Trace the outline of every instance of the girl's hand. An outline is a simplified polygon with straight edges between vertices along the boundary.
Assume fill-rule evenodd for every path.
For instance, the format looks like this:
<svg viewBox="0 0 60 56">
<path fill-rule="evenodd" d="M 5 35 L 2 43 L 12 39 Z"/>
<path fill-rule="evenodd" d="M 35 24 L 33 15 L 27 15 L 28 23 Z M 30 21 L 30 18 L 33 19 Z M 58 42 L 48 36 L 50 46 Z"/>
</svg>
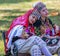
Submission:
<svg viewBox="0 0 60 56">
<path fill-rule="evenodd" d="M 55 26 L 54 24 L 56 34 L 59 33 L 59 26 L 55 24 Z"/>
<path fill-rule="evenodd" d="M 46 34 L 43 34 L 39 37 L 43 38 L 45 35 Z"/>
</svg>

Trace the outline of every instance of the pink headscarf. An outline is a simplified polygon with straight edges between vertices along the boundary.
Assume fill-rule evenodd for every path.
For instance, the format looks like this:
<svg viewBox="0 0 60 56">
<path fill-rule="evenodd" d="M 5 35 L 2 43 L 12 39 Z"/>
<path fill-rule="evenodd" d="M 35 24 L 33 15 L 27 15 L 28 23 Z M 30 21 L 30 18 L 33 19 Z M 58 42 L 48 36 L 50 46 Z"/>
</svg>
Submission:
<svg viewBox="0 0 60 56">
<path fill-rule="evenodd" d="M 29 10 L 28 12 L 21 16 L 20 16 L 13 20 L 7 33 L 9 34 L 10 30 L 17 25 L 22 25 L 26 27 L 28 27 L 28 20 L 29 16 L 32 12 L 34 10 Z"/>
</svg>

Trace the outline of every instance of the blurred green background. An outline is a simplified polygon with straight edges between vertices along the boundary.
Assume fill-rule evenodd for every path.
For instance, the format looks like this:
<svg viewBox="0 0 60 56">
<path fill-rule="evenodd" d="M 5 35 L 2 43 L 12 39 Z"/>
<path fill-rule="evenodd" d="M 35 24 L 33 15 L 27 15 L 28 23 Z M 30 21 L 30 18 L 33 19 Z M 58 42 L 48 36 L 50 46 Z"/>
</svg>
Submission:
<svg viewBox="0 0 60 56">
<path fill-rule="evenodd" d="M 60 26 L 60 0 L 0 0 L 0 56 L 4 56 L 4 44 L 2 39 L 2 35 L 1 31 L 7 30 L 9 27 L 13 19 L 23 14 L 28 10 L 32 8 L 33 4 L 39 1 L 40 1 L 46 4 L 47 7 L 49 12 L 49 16 L 53 22 L 54 23 L 55 23 Z M 57 56 L 56 54 L 55 56 Z"/>
</svg>

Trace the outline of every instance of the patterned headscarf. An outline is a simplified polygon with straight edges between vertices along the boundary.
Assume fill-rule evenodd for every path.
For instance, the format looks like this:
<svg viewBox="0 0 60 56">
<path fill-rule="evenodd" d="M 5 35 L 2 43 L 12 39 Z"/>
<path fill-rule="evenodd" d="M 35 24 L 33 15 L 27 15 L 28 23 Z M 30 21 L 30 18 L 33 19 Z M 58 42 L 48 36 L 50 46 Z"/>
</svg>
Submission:
<svg viewBox="0 0 60 56">
<path fill-rule="evenodd" d="M 39 2 L 34 5 L 34 9 L 37 9 L 39 11 L 43 8 L 47 6 L 43 3 L 41 2 Z"/>
<path fill-rule="evenodd" d="M 36 10 L 35 10 L 31 13 L 34 15 L 39 19 L 40 17 L 40 13 Z"/>
</svg>

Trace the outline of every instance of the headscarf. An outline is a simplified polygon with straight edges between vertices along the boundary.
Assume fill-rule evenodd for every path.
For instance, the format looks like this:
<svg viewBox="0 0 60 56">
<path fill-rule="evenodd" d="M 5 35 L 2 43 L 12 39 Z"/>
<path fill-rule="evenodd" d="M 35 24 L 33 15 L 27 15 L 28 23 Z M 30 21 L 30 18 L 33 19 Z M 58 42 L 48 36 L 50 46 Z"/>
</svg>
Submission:
<svg viewBox="0 0 60 56">
<path fill-rule="evenodd" d="M 35 10 L 31 13 L 34 15 L 38 18 L 38 21 L 40 17 L 40 13 L 36 10 Z"/>
<path fill-rule="evenodd" d="M 43 8 L 47 6 L 44 4 L 45 3 L 39 2 L 35 4 L 33 8 L 38 10 L 39 11 Z"/>
</svg>

